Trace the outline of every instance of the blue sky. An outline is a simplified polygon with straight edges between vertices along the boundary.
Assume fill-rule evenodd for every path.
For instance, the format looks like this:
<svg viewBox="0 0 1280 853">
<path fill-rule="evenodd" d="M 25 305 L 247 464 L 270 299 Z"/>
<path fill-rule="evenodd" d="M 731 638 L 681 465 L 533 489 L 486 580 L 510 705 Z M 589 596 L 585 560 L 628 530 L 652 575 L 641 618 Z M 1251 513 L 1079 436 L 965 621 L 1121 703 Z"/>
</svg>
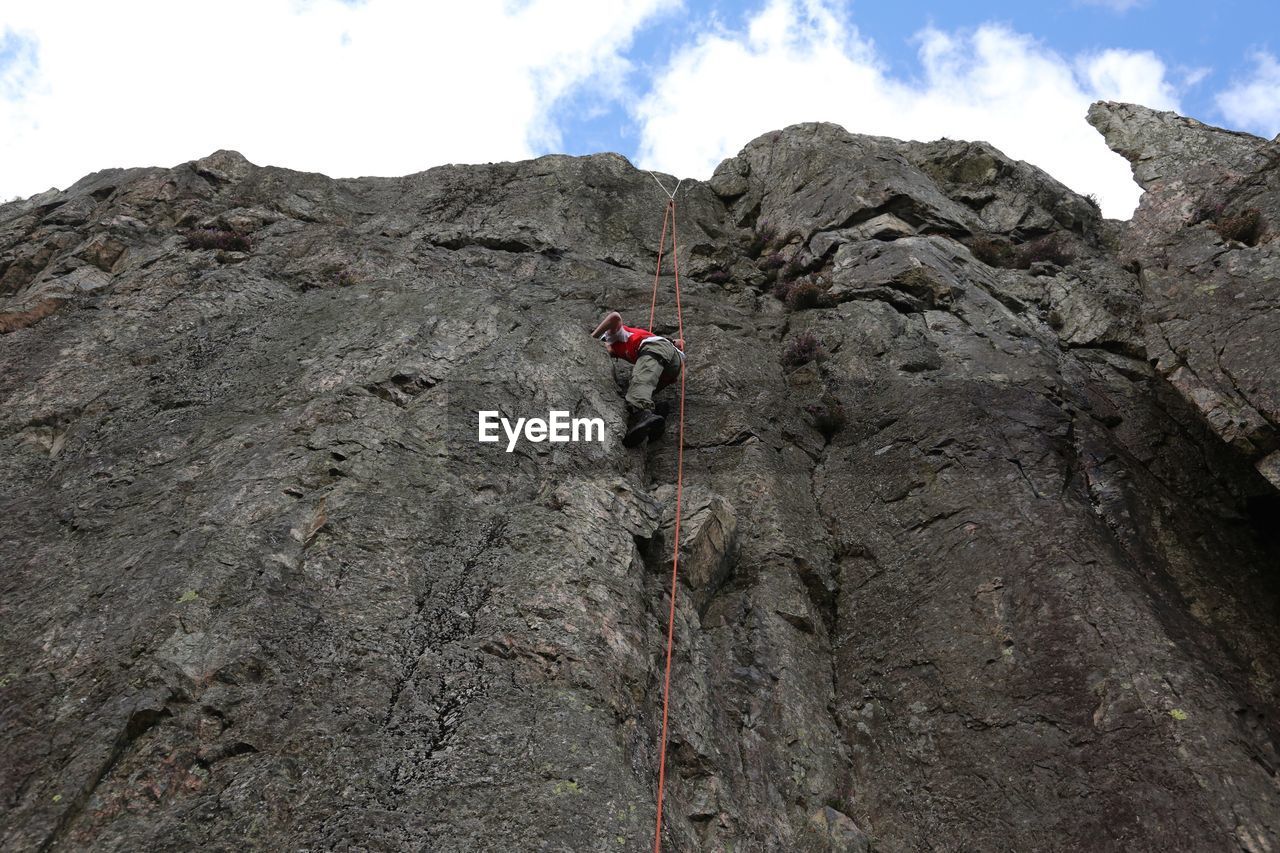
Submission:
<svg viewBox="0 0 1280 853">
<path fill-rule="evenodd" d="M 1251 55 L 1259 50 L 1280 56 L 1280 3 L 1230 1 L 1214 3 L 1162 0 L 1134 3 L 1034 2 L 851 2 L 843 4 L 852 22 L 873 41 L 893 74 L 908 78 L 919 74 L 917 34 L 928 26 L 946 30 L 973 29 L 985 23 L 998 22 L 1042 40 L 1050 49 L 1069 55 L 1111 48 L 1153 52 L 1164 59 L 1183 84 L 1182 113 L 1212 124 L 1237 127 L 1215 104 L 1215 93 L 1254 70 Z M 709 19 L 729 29 L 743 30 L 747 18 L 764 3 L 739 3 L 720 0 L 689 0 L 682 9 L 668 11 L 639 31 L 631 55 L 639 62 L 631 84 L 641 90 L 653 68 L 662 66 L 675 52 L 705 31 Z M 565 131 L 563 152 L 579 154 L 602 150 L 636 151 L 639 143 L 639 128 L 619 102 L 602 115 L 581 118 L 581 108 L 596 99 L 588 95 L 567 99 L 557 111 L 557 120 Z M 1280 128 L 1257 125 L 1241 129 L 1274 136 Z"/>
<path fill-rule="evenodd" d="M 1139 195 L 1126 166 L 1083 121 L 1088 102 L 1098 98 L 1128 100 L 1271 137 L 1280 131 L 1280 5 L 1269 1 L 1196 4 L 1171 0 L 1069 0 L 1057 3 L 862 2 L 858 0 L 591 0 L 470 0 L 464 5 L 391 0 L 224 0 L 215 7 L 147 0 L 41 2 L 5 0 L 0 18 L 0 199 L 68 185 L 90 171 L 110 166 L 169 165 L 233 147 L 254 161 L 345 176 L 408 173 L 444 163 L 520 159 L 545 153 L 618 151 L 642 166 L 700 179 L 758 134 L 798 121 L 831 120 L 853 131 L 909 138 L 984 138 L 1016 157 L 1034 162 L 1078 191 L 1097 194 L 1109 216 L 1127 217 Z"/>
</svg>

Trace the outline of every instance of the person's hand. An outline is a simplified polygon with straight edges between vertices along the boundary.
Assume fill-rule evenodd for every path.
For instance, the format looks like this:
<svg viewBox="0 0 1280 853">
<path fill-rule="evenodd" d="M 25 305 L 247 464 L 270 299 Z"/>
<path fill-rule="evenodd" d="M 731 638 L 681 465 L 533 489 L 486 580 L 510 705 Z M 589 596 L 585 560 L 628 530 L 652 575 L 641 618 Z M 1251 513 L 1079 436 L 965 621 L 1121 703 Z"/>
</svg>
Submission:
<svg viewBox="0 0 1280 853">
<path fill-rule="evenodd" d="M 614 311 L 605 316 L 605 317 L 592 333 L 592 337 L 596 338 L 600 338 L 607 333 L 614 331 L 622 325 L 622 317 L 618 312 Z"/>
<path fill-rule="evenodd" d="M 677 349 L 683 352 L 684 348 L 684 341 L 682 338 L 678 338 L 672 341 Z"/>
</svg>

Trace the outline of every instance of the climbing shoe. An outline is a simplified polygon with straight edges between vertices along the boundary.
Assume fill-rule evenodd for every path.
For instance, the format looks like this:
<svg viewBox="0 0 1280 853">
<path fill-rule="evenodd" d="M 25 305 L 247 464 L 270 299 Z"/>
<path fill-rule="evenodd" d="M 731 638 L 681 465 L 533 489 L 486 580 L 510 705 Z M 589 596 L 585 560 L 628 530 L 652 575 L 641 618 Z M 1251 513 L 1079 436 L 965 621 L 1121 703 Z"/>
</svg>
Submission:
<svg viewBox="0 0 1280 853">
<path fill-rule="evenodd" d="M 649 428 L 648 441 L 653 442 L 660 440 L 664 434 L 666 422 L 665 412 L 657 415 L 657 419 L 652 424 Z"/>
<path fill-rule="evenodd" d="M 660 431 L 666 420 L 654 412 L 647 410 L 641 410 L 632 413 L 628 426 L 622 442 L 625 447 L 632 448 L 637 446 L 649 437 L 651 431 L 656 425 Z"/>
</svg>

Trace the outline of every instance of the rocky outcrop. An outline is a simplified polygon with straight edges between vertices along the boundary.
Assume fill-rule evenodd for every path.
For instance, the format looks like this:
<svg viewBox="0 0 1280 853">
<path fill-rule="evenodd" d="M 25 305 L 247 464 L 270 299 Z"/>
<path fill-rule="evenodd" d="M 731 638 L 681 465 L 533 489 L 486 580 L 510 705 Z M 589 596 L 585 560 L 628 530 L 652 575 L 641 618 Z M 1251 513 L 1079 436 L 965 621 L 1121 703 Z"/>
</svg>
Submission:
<svg viewBox="0 0 1280 853">
<path fill-rule="evenodd" d="M 15 319 L 0 327 L 0 474 L 3 700 L 0 836 L 6 849 L 650 850 L 673 514 L 673 439 L 632 452 L 619 445 L 625 375 L 586 334 L 607 308 L 641 319 L 648 305 L 664 199 L 648 176 L 614 155 L 436 169 L 403 178 L 340 180 L 252 165 L 231 151 L 173 168 L 100 172 L 63 191 L 0 207 L 0 312 Z M 679 196 L 680 259 L 689 360 L 684 495 L 666 823 L 670 850 L 1275 849 L 1280 810 L 1275 791 L 1277 686 L 1275 491 L 1255 469 L 1266 428 L 1234 441 L 1152 347 L 1153 279 L 1128 232 L 1047 176 L 980 143 L 903 143 L 810 123 L 763 136 Z M 607 420 L 604 443 L 478 444 L 477 409 L 528 417 L 559 408 Z M 1261 413 L 1278 384 L 1259 373 L 1230 403 Z M 675 312 L 663 301 L 657 326 L 672 332 Z"/>
<path fill-rule="evenodd" d="M 1125 237 L 1124 251 L 1141 272 L 1147 345 L 1158 369 L 1204 416 L 1222 438 L 1256 461 L 1259 470 L 1280 489 L 1280 258 L 1274 242 L 1280 227 L 1280 140 L 1266 141 L 1246 134 L 1224 131 L 1187 118 L 1126 104 L 1098 103 L 1088 115 L 1112 148 L 1132 162 L 1136 179 L 1146 191 Z"/>
</svg>

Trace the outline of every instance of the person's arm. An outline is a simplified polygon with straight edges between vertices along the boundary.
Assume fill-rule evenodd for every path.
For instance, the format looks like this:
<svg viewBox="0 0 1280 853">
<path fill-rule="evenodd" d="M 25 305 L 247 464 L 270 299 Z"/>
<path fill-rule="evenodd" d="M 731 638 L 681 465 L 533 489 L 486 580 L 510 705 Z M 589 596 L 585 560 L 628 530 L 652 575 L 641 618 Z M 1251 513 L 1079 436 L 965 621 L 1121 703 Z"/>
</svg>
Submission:
<svg viewBox="0 0 1280 853">
<path fill-rule="evenodd" d="M 622 327 L 622 317 L 618 312 L 614 311 L 605 316 L 605 317 L 592 333 L 592 337 L 599 339 L 603 339 L 605 335 Z"/>
</svg>

